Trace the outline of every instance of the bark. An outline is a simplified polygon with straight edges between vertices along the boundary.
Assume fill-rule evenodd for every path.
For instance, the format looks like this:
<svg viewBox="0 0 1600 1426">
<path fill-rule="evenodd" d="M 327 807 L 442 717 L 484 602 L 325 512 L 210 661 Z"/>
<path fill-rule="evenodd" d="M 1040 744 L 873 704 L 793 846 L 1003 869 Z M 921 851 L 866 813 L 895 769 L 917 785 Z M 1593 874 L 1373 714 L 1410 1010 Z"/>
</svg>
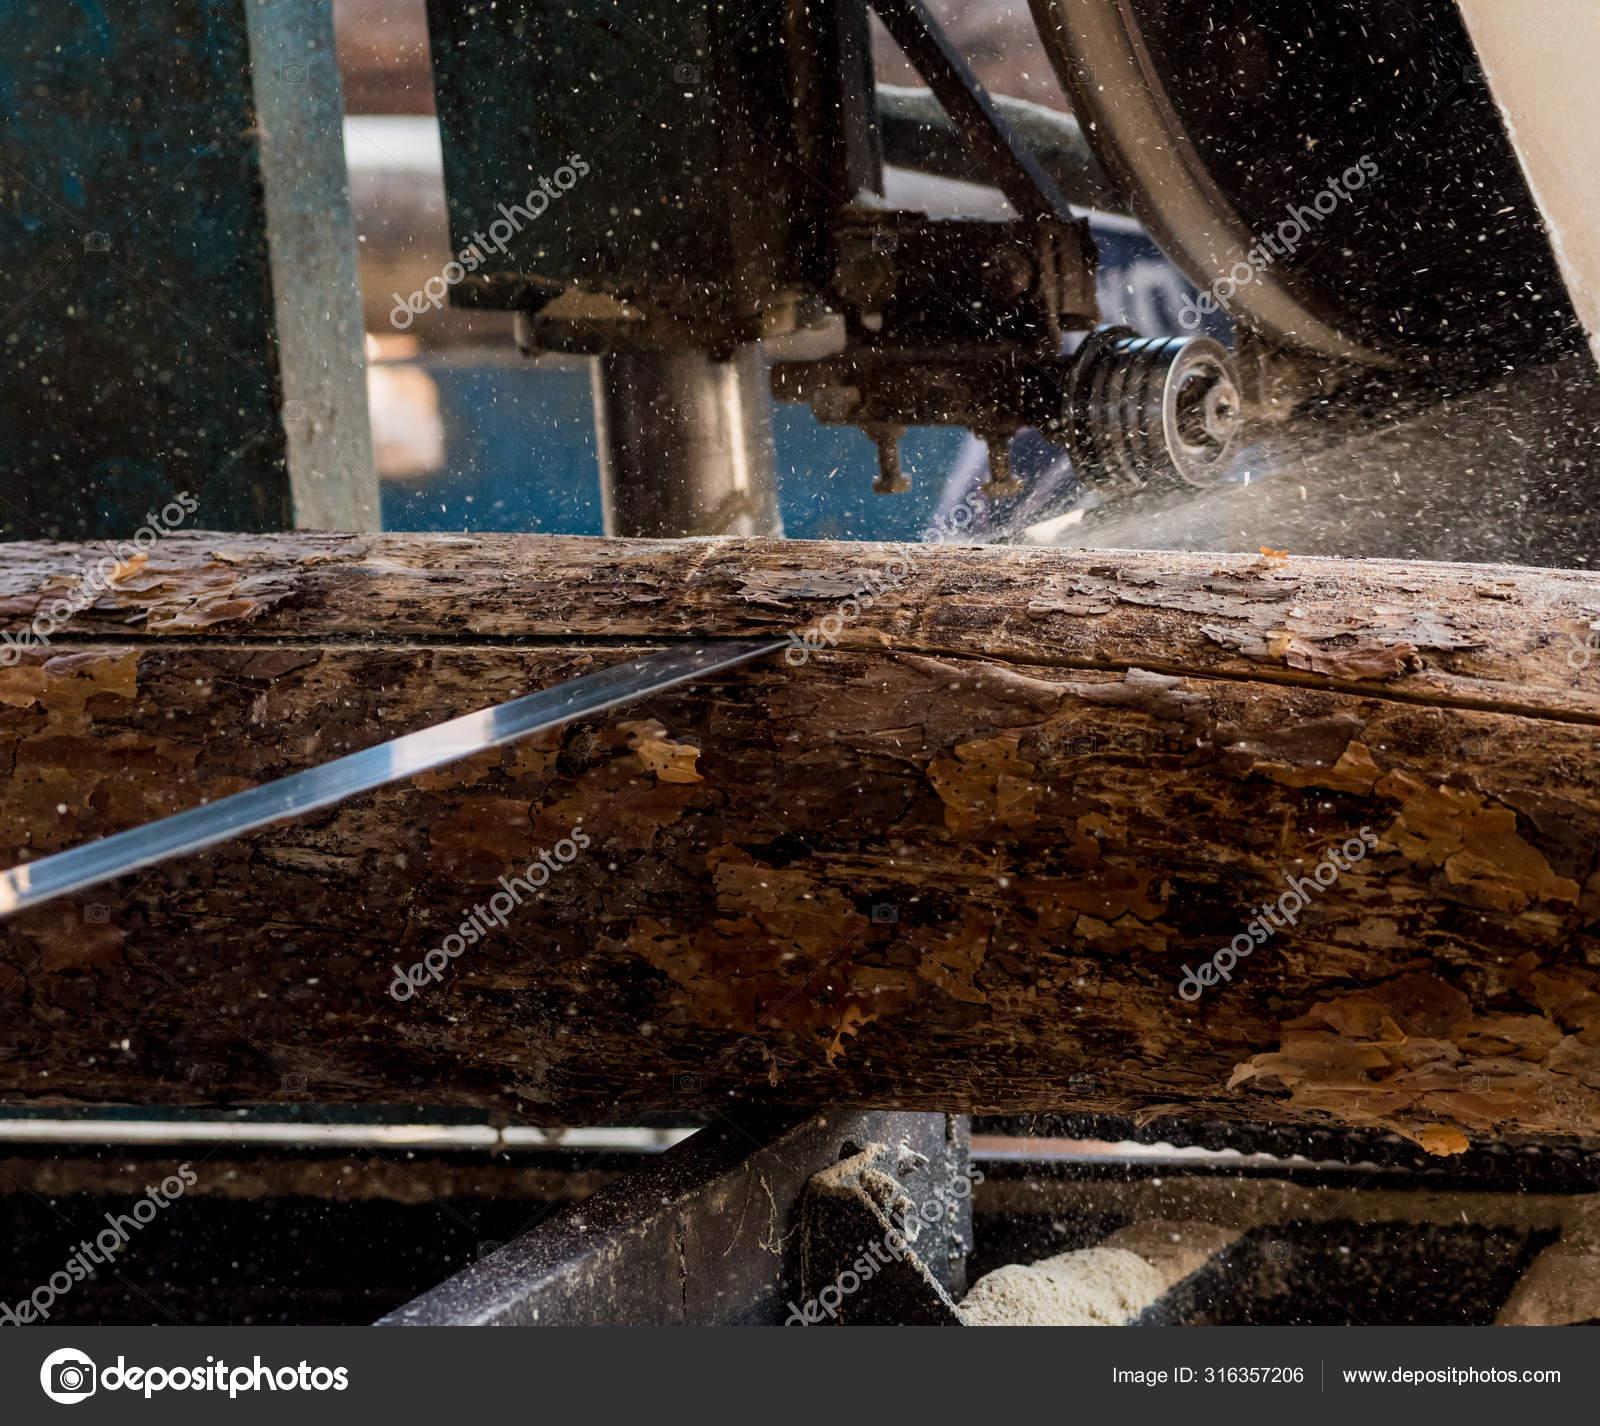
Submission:
<svg viewBox="0 0 1600 1426">
<path fill-rule="evenodd" d="M 412 1102 L 485 1106 L 538 1122 L 617 1121 L 764 1100 L 982 1111 L 1101 1110 L 1383 1124 L 1444 1153 L 1470 1133 L 1584 1135 L 1600 1131 L 1599 667 L 1588 666 L 1600 578 L 1580 573 L 1299 559 L 750 541 L 625 542 L 566 537 L 242 536 L 173 534 L 0 676 L 0 857 L 8 864 L 86 841 L 679 639 L 812 629 L 871 578 L 889 584 L 796 667 L 779 657 L 433 774 L 0 924 L 0 1095 L 10 1102 Z M 389 996 L 393 979 L 576 827 L 591 845 L 403 1004 Z M 14 544 L 0 549 L 0 611 L 14 633 L 67 593 L 101 548 Z M 1191 1002 L 1178 987 L 1239 935 L 1251 951 Z"/>
</svg>

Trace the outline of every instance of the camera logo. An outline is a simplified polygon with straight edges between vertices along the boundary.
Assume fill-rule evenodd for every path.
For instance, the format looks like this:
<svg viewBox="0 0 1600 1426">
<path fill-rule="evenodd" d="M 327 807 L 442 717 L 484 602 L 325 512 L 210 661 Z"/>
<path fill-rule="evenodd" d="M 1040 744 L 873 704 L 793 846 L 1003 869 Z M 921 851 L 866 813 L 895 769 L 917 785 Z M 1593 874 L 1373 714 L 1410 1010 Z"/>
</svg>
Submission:
<svg viewBox="0 0 1600 1426">
<path fill-rule="evenodd" d="M 45 1358 L 40 1371 L 41 1386 L 47 1396 L 54 1401 L 63 1404 L 74 1404 L 93 1394 L 96 1389 L 96 1367 L 80 1349 L 60 1348 Z"/>
</svg>

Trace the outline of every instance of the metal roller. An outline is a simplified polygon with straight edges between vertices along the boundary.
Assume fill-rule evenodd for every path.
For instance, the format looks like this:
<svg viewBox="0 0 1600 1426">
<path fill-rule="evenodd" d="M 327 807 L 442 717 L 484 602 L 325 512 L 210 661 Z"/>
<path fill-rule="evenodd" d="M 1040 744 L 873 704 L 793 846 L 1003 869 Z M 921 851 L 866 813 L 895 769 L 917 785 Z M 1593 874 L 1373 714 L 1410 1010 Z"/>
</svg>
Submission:
<svg viewBox="0 0 1600 1426">
<path fill-rule="evenodd" d="M 1240 396 L 1230 356 L 1218 343 L 1206 338 L 1142 338 L 1123 327 L 1093 333 L 1080 347 L 1066 391 L 1063 418 L 1047 435 L 1067 445 L 1081 479 L 1110 493 L 1123 493 L 1172 476 L 1195 488 L 1208 488 L 1225 479 L 1243 426 Z"/>
<path fill-rule="evenodd" d="M 593 386 L 605 532 L 610 535 L 643 538 L 781 535 L 771 406 L 765 361 L 759 342 L 738 346 L 726 359 L 688 347 L 651 351 L 610 351 L 596 359 Z"/>
</svg>

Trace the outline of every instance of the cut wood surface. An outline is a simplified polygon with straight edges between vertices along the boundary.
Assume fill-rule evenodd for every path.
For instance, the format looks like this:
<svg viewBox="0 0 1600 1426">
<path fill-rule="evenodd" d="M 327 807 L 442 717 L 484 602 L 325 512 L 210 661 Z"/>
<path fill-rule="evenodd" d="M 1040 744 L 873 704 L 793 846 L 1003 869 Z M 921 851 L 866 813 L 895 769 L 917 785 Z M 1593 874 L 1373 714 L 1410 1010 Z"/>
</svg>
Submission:
<svg viewBox="0 0 1600 1426">
<path fill-rule="evenodd" d="M 0 856 L 9 865 L 119 830 L 682 639 L 813 630 L 815 646 L 799 667 L 778 656 L 0 923 L 0 1098 L 12 1103 L 410 1102 L 483 1106 L 538 1122 L 617 1121 L 766 1100 L 988 1111 L 1087 1110 L 1379 1124 L 1447 1153 L 1471 1134 L 1600 1136 L 1600 756 L 1600 577 L 1582 573 L 1289 558 L 755 541 L 624 542 L 574 537 L 174 535 L 116 570 L 96 600 L 0 670 Z M 72 592 L 103 547 L 0 546 L 0 615 L 14 636 Z M 389 986 L 471 916 L 489 927 L 401 1003 Z M 557 868 L 517 906 L 502 888 L 544 853 Z"/>
</svg>

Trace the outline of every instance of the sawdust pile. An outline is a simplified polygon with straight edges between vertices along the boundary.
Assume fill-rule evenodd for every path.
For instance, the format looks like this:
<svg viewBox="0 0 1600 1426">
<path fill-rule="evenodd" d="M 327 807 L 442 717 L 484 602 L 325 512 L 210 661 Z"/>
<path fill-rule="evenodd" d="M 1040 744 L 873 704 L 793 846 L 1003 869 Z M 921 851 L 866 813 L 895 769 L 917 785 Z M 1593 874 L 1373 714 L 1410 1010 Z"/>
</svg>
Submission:
<svg viewBox="0 0 1600 1426">
<path fill-rule="evenodd" d="M 985 1275 L 974 1286 L 958 1309 L 969 1325 L 1126 1325 L 1236 1242 L 1244 1229 L 1196 1220 L 1150 1219 L 1131 1223 L 1117 1230 L 1095 1247 L 1065 1252 L 1029 1265 L 1011 1264 Z"/>
<path fill-rule="evenodd" d="M 987 1274 L 976 1283 L 959 1307 L 967 1325 L 1036 1325 L 1041 1326 L 1124 1325 L 1166 1290 L 1164 1275 L 1143 1258 L 1122 1248 L 1098 1247 L 1063 1253 L 1030 1265 L 1010 1264 Z"/>
</svg>

